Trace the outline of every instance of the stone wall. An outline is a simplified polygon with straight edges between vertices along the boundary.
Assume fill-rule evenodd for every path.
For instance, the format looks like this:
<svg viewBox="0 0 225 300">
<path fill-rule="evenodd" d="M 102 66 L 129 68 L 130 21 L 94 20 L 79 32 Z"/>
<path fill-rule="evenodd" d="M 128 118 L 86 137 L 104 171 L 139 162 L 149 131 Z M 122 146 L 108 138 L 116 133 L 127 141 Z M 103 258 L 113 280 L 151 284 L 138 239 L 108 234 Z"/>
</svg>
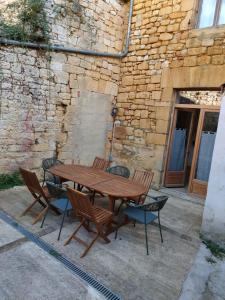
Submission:
<svg viewBox="0 0 225 300">
<path fill-rule="evenodd" d="M 225 52 L 224 45 L 225 32 L 224 26 L 202 29 L 195 29 L 197 15 L 196 13 L 198 1 L 192 0 L 135 0 L 130 50 L 128 56 L 122 60 L 121 69 L 121 79 L 117 101 L 119 109 L 119 119 L 126 132 L 115 140 L 114 147 L 114 157 L 121 163 L 129 165 L 132 169 L 136 168 L 153 169 L 155 173 L 154 182 L 156 186 L 162 183 L 162 179 L 168 135 L 172 112 L 172 108 L 175 102 L 175 93 L 177 89 L 218 88 L 225 78 L 224 57 Z"/>
<path fill-rule="evenodd" d="M 0 46 L 0 75 L 1 79 L 0 90 L 0 128 L 1 132 L 0 141 L 0 173 L 10 172 L 20 165 L 35 169 L 40 168 L 42 159 L 56 154 L 59 158 L 66 162 L 74 161 L 88 164 L 92 162 L 95 155 L 104 156 L 107 139 L 107 134 L 111 131 L 112 123 L 110 115 L 112 103 L 117 95 L 120 69 L 120 59 L 59 53 L 8 46 Z M 99 0 L 95 1 L 48 1 L 46 6 L 49 11 L 50 21 L 52 29 L 52 42 L 82 49 L 117 52 L 123 50 L 123 40 L 127 27 L 127 14 L 128 4 L 114 0 L 104 1 Z M 51 14 L 56 13 L 51 6 L 59 3 L 66 12 L 62 12 L 53 18 Z M 80 9 L 72 15 L 71 7 L 75 3 Z"/>
</svg>

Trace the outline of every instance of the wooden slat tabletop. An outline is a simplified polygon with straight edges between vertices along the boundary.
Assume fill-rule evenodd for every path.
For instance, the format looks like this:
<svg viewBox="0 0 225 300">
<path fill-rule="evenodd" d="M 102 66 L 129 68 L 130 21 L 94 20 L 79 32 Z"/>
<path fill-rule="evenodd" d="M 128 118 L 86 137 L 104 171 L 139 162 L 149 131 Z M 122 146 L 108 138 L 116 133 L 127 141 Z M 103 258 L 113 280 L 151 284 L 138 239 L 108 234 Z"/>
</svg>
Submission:
<svg viewBox="0 0 225 300">
<path fill-rule="evenodd" d="M 78 165 L 58 165 L 49 169 L 50 172 L 55 175 L 69 180 L 75 182 L 79 184 L 95 190 L 112 197 L 119 198 L 127 198 L 138 197 L 146 192 L 145 186 L 135 183 L 128 179 L 122 177 L 107 173 L 107 172 L 90 167 Z"/>
</svg>

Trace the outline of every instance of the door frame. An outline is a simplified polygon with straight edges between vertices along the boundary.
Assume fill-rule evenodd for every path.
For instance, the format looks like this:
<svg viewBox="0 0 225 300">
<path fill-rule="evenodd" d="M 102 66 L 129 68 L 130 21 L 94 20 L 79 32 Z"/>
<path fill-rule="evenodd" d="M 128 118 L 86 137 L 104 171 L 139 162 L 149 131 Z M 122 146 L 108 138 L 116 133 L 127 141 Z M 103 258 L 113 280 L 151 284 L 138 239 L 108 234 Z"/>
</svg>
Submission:
<svg viewBox="0 0 225 300">
<path fill-rule="evenodd" d="M 187 167 L 188 157 L 188 151 L 190 146 L 192 131 L 193 130 L 194 118 L 196 112 L 197 111 L 192 108 L 180 107 L 174 107 L 174 111 L 172 119 L 172 124 L 170 130 L 169 139 L 169 143 L 166 160 L 164 175 L 164 184 L 168 187 L 176 187 L 180 186 L 181 187 L 185 185 L 182 183 L 177 184 L 169 183 L 171 184 L 166 183 L 167 178 L 168 174 L 167 174 L 169 171 L 172 177 L 174 173 L 174 176 L 178 176 L 179 172 L 181 177 L 182 176 L 183 176 L 183 180 L 185 180 L 185 172 Z M 170 171 L 168 170 L 171 154 L 174 136 L 173 133 L 176 126 L 178 111 L 183 111 L 192 113 L 190 127 L 188 133 L 187 142 L 184 160 L 184 167 L 182 171 Z"/>
<path fill-rule="evenodd" d="M 195 109 L 200 111 L 198 124 L 197 128 L 196 139 L 196 141 L 198 137 L 198 148 L 197 150 L 196 143 L 195 144 L 192 161 L 192 165 L 195 158 L 195 168 L 196 168 L 198 153 L 200 145 L 200 135 L 201 137 L 200 125 L 203 124 L 204 117 L 203 115 L 201 116 L 202 112 L 203 111 L 211 111 L 220 112 L 220 106 L 207 105 L 187 104 L 175 104 L 173 108 L 173 112 L 171 118 L 169 133 L 166 155 L 165 166 L 163 174 L 163 186 L 165 186 L 166 174 L 169 162 L 170 155 L 173 139 L 173 132 L 176 122 L 177 109 L 183 109 L 188 110 L 188 109 L 192 110 Z M 191 182 L 194 178 L 193 177 L 195 173 L 195 169 L 191 166 L 191 171 L 189 177 L 188 189 L 188 193 L 191 193 Z M 207 183 L 196 179 L 194 183 L 198 184 L 202 184 L 202 187 L 207 190 Z M 201 123 L 200 122 L 200 115 L 201 117 Z"/>
<path fill-rule="evenodd" d="M 189 178 L 188 191 L 189 193 L 196 194 L 201 197 L 205 197 L 207 192 L 208 182 L 201 180 L 195 178 L 196 169 L 198 158 L 200 148 L 201 140 L 201 136 L 204 123 L 205 114 L 208 112 L 220 112 L 220 108 L 215 107 L 213 108 L 214 109 L 206 107 L 208 108 L 202 108 L 200 111 L 199 119 L 197 129 L 195 145 L 193 155 L 191 167 L 190 177 Z"/>
</svg>

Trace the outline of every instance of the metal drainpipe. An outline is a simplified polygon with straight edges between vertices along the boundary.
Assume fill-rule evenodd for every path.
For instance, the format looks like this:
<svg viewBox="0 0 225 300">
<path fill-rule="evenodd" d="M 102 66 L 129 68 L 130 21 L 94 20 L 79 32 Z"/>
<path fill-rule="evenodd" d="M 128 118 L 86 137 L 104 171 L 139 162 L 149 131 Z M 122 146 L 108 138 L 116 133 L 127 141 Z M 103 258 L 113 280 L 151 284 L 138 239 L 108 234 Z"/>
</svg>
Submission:
<svg viewBox="0 0 225 300">
<path fill-rule="evenodd" d="M 89 50 L 66 47 L 58 45 L 38 44 L 39 43 L 24 42 L 12 40 L 4 39 L 0 39 L 0 44 L 5 45 L 20 46 L 35 49 L 42 49 L 50 51 L 60 52 L 75 53 L 84 55 L 88 55 L 102 57 L 123 58 L 128 54 L 130 40 L 131 26 L 133 12 L 133 8 L 134 0 L 130 0 L 129 14 L 128 21 L 128 26 L 125 44 L 125 47 L 123 51 L 118 53 L 114 53 Z"/>
</svg>

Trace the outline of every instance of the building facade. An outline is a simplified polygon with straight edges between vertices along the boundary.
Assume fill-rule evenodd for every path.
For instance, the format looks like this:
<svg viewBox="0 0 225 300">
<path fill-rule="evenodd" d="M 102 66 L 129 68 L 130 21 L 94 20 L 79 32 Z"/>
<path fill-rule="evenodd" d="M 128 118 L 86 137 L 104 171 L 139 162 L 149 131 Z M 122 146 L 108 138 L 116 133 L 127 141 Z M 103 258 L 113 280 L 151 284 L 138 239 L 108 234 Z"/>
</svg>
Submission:
<svg viewBox="0 0 225 300">
<path fill-rule="evenodd" d="M 218 4 L 214 6 L 207 1 L 185 0 L 158 0 L 144 1 L 135 1 L 132 22 L 132 31 L 128 56 L 122 60 L 117 105 L 119 109 L 118 118 L 125 129 L 121 131 L 114 143 L 114 155 L 116 159 L 132 168 L 140 168 L 151 169 L 155 172 L 154 182 L 155 186 L 169 186 L 186 187 L 191 192 L 205 196 L 207 191 L 207 184 L 210 168 L 213 146 L 218 120 L 221 96 L 219 92 L 219 87 L 225 79 L 224 55 L 225 51 L 224 44 L 225 33 L 224 20 L 224 4 L 219 1 L 211 1 Z M 203 152 L 206 141 L 211 149 L 207 155 L 207 162 L 205 162 Z M 175 153 L 174 149 L 180 147 L 180 153 Z M 207 137 L 202 135 L 207 133 L 213 133 Z M 203 168 L 207 163 L 207 171 Z"/>
<path fill-rule="evenodd" d="M 104 1 L 100 0 L 94 2 L 80 1 L 46 1 L 46 8 L 51 34 L 50 44 L 85 51 L 45 51 L 19 45 L 7 45 L 1 41 L 0 56 L 1 94 L 0 112 L 1 142 L 0 173 L 9 172 L 24 164 L 31 168 L 38 170 L 42 159 L 54 155 L 63 161 L 90 164 L 96 155 L 108 157 L 112 149 L 110 157 L 117 163 L 127 165 L 132 171 L 136 168 L 150 169 L 154 171 L 154 186 L 183 187 L 190 192 L 205 196 L 207 191 L 207 187 L 220 108 L 220 100 L 219 87 L 224 81 L 225 76 L 224 59 L 225 18 L 223 1 L 189 0 L 136 0 L 130 3 L 125 1 L 115 0 Z M 124 52 L 128 25 L 130 5 L 131 28 L 128 53 Z M 117 125 L 113 134 L 113 120 L 110 114 L 113 104 L 118 108 Z M 9 1 L 1 1 L 2 9 Z M 96 51 L 97 56 L 89 51 Z M 204 156 L 206 147 L 209 151 Z M 98 54 L 105 51 L 105 55 Z M 115 55 L 109 57 L 108 53 Z"/>
</svg>

